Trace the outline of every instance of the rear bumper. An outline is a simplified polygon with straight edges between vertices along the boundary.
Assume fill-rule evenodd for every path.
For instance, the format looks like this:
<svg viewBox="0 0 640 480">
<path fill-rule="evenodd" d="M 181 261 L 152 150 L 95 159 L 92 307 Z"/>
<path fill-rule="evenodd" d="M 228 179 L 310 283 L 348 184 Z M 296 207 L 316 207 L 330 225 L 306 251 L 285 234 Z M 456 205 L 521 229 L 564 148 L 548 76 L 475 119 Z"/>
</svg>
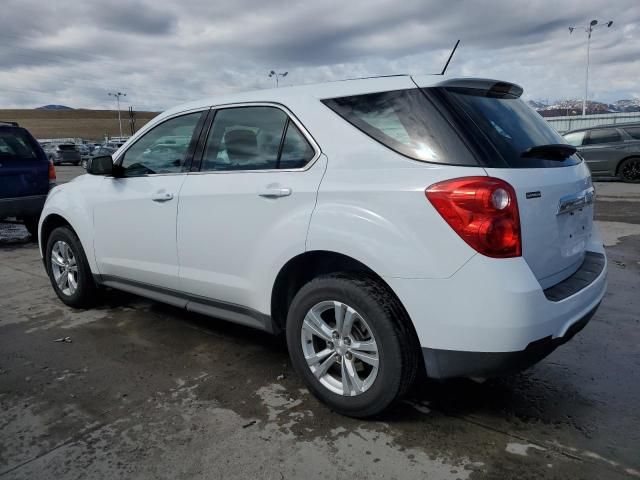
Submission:
<svg viewBox="0 0 640 480">
<path fill-rule="evenodd" d="M 7 217 L 39 216 L 42 210 L 47 197 L 47 195 L 36 195 L 34 196 L 29 196 L 13 198 L 0 199 L 0 219 L 3 219 Z"/>
<path fill-rule="evenodd" d="M 575 282 L 564 282 L 560 287 L 544 290 L 523 258 L 491 259 L 478 254 L 473 257 L 451 277 L 444 279 L 421 279 L 385 278 L 407 311 L 412 321 L 425 357 L 428 375 L 439 378 L 455 376 L 486 376 L 504 372 L 521 370 L 541 359 L 567 340 L 588 321 L 605 295 L 607 264 L 600 236 L 595 228 L 587 249 L 600 259 L 598 271 L 580 285 L 578 280 L 588 278 L 586 269 L 577 270 Z"/>
<path fill-rule="evenodd" d="M 443 379 L 461 377 L 488 377 L 512 374 L 526 369 L 537 363 L 554 351 L 556 348 L 572 339 L 576 334 L 584 328 L 595 313 L 599 305 L 597 306 L 576 322 L 570 326 L 564 336 L 554 338 L 550 336 L 531 342 L 524 350 L 513 352 L 478 352 L 443 350 L 423 348 L 422 352 L 427 370 L 427 374 L 430 378 Z"/>
</svg>

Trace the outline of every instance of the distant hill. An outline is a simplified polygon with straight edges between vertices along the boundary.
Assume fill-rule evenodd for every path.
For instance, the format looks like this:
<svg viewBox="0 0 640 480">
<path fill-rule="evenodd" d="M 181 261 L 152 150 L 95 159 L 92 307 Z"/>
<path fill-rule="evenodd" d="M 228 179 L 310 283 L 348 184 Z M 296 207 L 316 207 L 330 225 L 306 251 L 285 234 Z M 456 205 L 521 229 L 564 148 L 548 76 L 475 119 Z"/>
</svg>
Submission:
<svg viewBox="0 0 640 480">
<path fill-rule="evenodd" d="M 72 109 L 56 110 L 42 109 L 0 110 L 0 119 L 8 121 L 15 121 L 26 128 L 37 138 L 81 138 L 100 141 L 106 136 L 119 136 L 118 112 L 110 110 L 90 110 Z M 136 129 L 139 129 L 157 114 L 156 112 L 144 112 L 136 111 Z M 128 112 L 122 116 L 122 128 L 125 135 L 131 134 L 128 116 Z"/>
<path fill-rule="evenodd" d="M 52 105 L 47 105 L 35 108 L 38 110 L 73 110 L 72 108 L 67 106 L 62 105 L 50 104 Z"/>
<path fill-rule="evenodd" d="M 526 102 L 544 117 L 555 116 L 578 115 L 582 114 L 582 100 L 558 100 L 552 103 L 540 101 L 530 100 Z M 640 112 L 640 98 L 635 98 L 616 101 L 610 104 L 593 101 L 588 101 L 586 110 L 588 114 L 624 113 L 635 112 Z"/>
</svg>

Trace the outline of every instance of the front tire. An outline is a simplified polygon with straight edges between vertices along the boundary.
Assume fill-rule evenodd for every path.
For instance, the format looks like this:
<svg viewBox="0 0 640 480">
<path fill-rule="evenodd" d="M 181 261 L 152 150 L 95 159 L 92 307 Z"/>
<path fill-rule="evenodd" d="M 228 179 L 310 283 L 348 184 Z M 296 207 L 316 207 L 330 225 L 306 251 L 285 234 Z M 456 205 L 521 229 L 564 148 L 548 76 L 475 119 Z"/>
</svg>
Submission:
<svg viewBox="0 0 640 480">
<path fill-rule="evenodd" d="M 370 277 L 342 274 L 333 274 L 316 278 L 301 288 L 291 303 L 286 326 L 287 342 L 293 365 L 313 394 L 336 412 L 356 418 L 368 417 L 381 413 L 405 394 L 413 383 L 417 370 L 417 343 L 407 325 L 406 314 L 395 297 L 378 281 Z"/>
<path fill-rule="evenodd" d="M 47 242 L 45 256 L 45 263 L 48 275 L 55 292 L 62 302 L 71 307 L 78 308 L 88 308 L 95 305 L 97 289 L 84 251 L 77 235 L 68 226 L 54 229 Z"/>
</svg>

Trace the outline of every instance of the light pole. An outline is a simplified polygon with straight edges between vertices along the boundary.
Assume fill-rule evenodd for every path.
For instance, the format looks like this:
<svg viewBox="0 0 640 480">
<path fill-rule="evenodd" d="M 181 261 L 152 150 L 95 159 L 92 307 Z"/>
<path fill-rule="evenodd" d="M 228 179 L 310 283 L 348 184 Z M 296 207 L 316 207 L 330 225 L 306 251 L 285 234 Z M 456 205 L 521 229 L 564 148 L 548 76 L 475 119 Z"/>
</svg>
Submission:
<svg viewBox="0 0 640 480">
<path fill-rule="evenodd" d="M 275 77 L 276 83 L 276 87 L 280 86 L 279 85 L 279 77 L 285 77 L 288 75 L 288 71 L 286 72 L 281 73 L 277 73 L 273 70 L 272 69 L 268 75 L 270 77 Z"/>
<path fill-rule="evenodd" d="M 588 82 L 589 76 L 590 54 L 590 41 L 593 30 L 597 28 L 605 26 L 609 29 L 613 23 L 613 21 L 609 21 L 605 24 L 598 25 L 598 21 L 593 19 L 588 26 L 584 27 L 584 29 L 587 34 L 587 60 L 586 64 L 585 87 L 585 93 L 583 101 L 582 116 L 586 116 L 586 104 L 588 96 Z M 570 35 L 578 27 L 569 27 Z"/>
<path fill-rule="evenodd" d="M 118 92 L 113 93 L 109 92 L 108 94 L 109 96 L 113 96 L 116 98 L 117 102 L 118 117 L 120 134 L 120 139 L 122 139 L 123 135 L 121 120 L 121 118 L 120 105 L 119 100 L 121 96 L 126 96 L 126 93 Z"/>
</svg>

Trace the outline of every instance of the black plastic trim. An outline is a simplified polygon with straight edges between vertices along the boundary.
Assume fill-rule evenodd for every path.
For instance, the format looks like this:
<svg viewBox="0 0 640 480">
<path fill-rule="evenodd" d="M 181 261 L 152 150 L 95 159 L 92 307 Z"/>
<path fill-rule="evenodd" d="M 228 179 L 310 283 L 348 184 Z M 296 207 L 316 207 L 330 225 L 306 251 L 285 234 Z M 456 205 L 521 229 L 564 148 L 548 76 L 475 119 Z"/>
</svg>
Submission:
<svg viewBox="0 0 640 480">
<path fill-rule="evenodd" d="M 571 325 L 563 337 L 554 338 L 548 336 L 530 343 L 523 351 L 505 352 L 474 352 L 423 348 L 422 351 L 428 378 L 442 379 L 462 377 L 477 377 L 486 378 L 513 374 L 529 368 L 543 359 L 561 345 L 569 341 L 586 326 L 595 313 L 600 303 L 575 323 Z"/>
<path fill-rule="evenodd" d="M 576 272 L 569 277 L 555 285 L 544 290 L 545 297 L 550 301 L 557 302 L 569 297 L 575 294 L 588 286 L 596 280 L 602 272 L 606 263 L 605 255 L 600 253 L 587 251 L 583 262 Z"/>
<path fill-rule="evenodd" d="M 250 308 L 235 304 L 178 291 L 167 288 L 110 275 L 93 275 L 96 283 L 122 290 L 188 310 L 240 324 L 275 334 L 279 333 L 280 329 L 270 316 Z"/>
</svg>

